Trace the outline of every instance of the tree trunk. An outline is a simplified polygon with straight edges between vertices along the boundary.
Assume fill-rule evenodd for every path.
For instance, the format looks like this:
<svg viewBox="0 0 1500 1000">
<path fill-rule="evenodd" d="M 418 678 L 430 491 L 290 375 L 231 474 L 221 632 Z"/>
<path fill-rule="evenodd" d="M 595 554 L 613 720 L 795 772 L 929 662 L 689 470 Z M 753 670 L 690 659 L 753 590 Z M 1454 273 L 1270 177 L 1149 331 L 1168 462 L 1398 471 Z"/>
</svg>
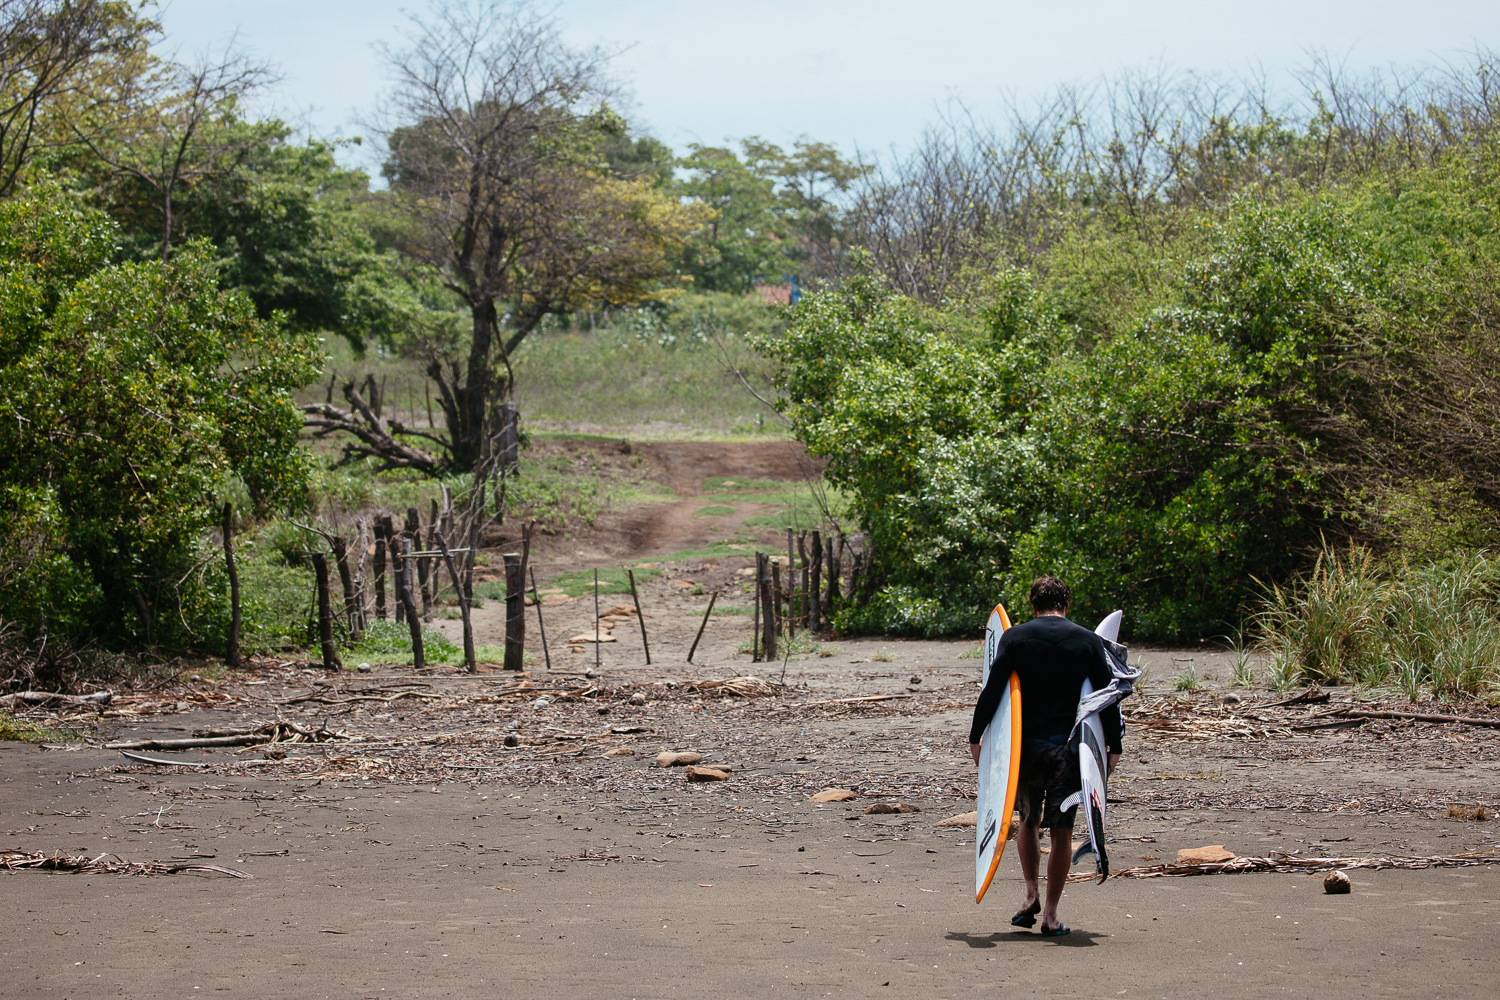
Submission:
<svg viewBox="0 0 1500 1000">
<path fill-rule="evenodd" d="M 777 602 L 772 574 L 776 568 L 772 562 L 770 572 L 762 574 L 759 580 L 761 603 L 764 613 L 762 624 L 762 640 L 763 658 L 767 661 L 774 661 L 777 657 Z M 766 556 L 766 562 L 770 564 L 770 559 Z"/>
</svg>

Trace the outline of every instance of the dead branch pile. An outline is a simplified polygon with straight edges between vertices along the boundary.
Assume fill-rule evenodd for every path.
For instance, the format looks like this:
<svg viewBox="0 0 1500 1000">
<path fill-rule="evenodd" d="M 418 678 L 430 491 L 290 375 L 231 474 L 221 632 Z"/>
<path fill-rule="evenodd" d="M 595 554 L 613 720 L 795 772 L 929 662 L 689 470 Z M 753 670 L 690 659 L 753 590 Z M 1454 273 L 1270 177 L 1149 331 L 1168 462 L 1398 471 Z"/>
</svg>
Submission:
<svg viewBox="0 0 1500 1000">
<path fill-rule="evenodd" d="M 1261 739 L 1292 735 L 1292 729 L 1287 725 L 1272 723 L 1253 715 L 1237 714 L 1193 704 L 1190 700 L 1178 698 L 1156 698 L 1121 707 L 1126 724 L 1152 735 L 1184 739 L 1208 740 L 1231 737 Z"/>
<path fill-rule="evenodd" d="M 686 686 L 688 691 L 716 691 L 720 693 L 744 698 L 771 697 L 777 694 L 777 685 L 754 676 L 748 675 L 721 680 L 696 681 Z"/>
<path fill-rule="evenodd" d="M 1220 862 L 1180 863 L 1174 862 L 1121 869 L 1110 873 L 1110 878 L 1145 878 L 1273 872 L 1280 873 L 1317 873 L 1338 870 L 1369 869 L 1413 869 L 1468 867 L 1492 864 L 1500 860 L 1493 852 L 1453 856 L 1412 857 L 1392 856 L 1358 858 L 1306 857 L 1285 852 L 1273 852 L 1269 857 L 1238 857 Z M 1068 882 L 1093 881 L 1096 877 L 1094 873 L 1079 872 L 1069 875 Z"/>
<path fill-rule="evenodd" d="M 166 875 L 182 873 L 205 873 L 220 874 L 243 879 L 254 878 L 251 874 L 222 866 L 196 863 L 128 862 L 113 854 L 107 853 L 91 858 L 86 855 L 47 854 L 40 852 L 0 851 L 0 866 L 10 870 L 33 869 L 78 873 L 101 873 L 135 875 Z"/>
</svg>

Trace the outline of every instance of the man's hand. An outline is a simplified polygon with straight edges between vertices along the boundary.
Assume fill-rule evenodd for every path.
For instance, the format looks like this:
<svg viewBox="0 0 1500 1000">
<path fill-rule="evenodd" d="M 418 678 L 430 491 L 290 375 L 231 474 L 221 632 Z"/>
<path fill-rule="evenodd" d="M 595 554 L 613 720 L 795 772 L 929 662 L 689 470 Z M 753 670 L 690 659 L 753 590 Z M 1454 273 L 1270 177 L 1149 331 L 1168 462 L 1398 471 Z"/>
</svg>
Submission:
<svg viewBox="0 0 1500 1000">
<path fill-rule="evenodd" d="M 1107 753 L 1107 764 L 1109 775 L 1112 775 L 1121 756 L 1121 753 Z"/>
<path fill-rule="evenodd" d="M 982 743 L 971 743 L 969 746 L 974 765 L 978 767 L 982 747 Z"/>
</svg>

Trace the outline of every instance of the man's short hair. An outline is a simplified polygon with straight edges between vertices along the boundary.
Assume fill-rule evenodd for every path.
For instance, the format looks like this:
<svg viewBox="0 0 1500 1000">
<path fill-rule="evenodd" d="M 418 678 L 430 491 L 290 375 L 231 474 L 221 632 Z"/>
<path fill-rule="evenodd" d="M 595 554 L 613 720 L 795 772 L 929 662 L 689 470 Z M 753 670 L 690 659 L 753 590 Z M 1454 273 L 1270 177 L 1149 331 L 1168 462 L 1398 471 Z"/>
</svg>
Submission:
<svg viewBox="0 0 1500 1000">
<path fill-rule="evenodd" d="M 1071 602 L 1071 594 L 1067 585 L 1055 577 L 1048 575 L 1035 579 L 1030 591 L 1030 602 L 1034 612 L 1062 611 L 1066 612 Z"/>
</svg>

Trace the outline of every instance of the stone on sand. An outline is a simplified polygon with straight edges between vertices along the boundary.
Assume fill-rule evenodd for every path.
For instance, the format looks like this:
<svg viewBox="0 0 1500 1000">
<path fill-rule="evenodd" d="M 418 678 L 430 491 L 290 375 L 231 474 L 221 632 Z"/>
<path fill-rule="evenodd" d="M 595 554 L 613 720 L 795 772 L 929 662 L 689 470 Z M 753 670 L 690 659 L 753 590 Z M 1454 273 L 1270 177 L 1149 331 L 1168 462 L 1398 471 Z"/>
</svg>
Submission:
<svg viewBox="0 0 1500 1000">
<path fill-rule="evenodd" d="M 1210 845 L 1202 847 L 1178 850 L 1176 857 L 1176 864 L 1201 864 L 1216 863 L 1234 859 L 1237 855 L 1228 851 L 1221 845 Z"/>
<path fill-rule="evenodd" d="M 857 794 L 853 790 L 829 787 L 819 792 L 810 797 L 809 801 L 823 803 L 849 801 L 856 798 Z"/>
<path fill-rule="evenodd" d="M 655 758 L 654 767 L 668 767 L 694 765 L 700 763 L 703 758 L 701 754 L 694 752 L 662 752 Z"/>
<path fill-rule="evenodd" d="M 977 827 L 977 811 L 956 815 L 940 821 L 934 825 L 937 827 Z"/>
<path fill-rule="evenodd" d="M 684 771 L 688 782 L 703 782 L 728 780 L 730 769 L 726 767 L 694 766 L 687 766 Z"/>
</svg>

